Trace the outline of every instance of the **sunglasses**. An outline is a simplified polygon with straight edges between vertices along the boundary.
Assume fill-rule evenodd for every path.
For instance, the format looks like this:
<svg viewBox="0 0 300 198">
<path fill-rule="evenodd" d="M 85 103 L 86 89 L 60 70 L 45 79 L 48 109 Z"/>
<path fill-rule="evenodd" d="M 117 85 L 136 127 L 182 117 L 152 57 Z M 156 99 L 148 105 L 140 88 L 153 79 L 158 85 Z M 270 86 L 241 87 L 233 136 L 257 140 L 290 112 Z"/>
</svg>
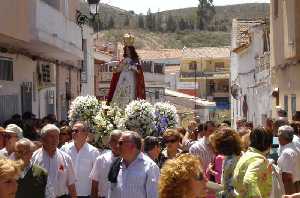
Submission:
<svg viewBox="0 0 300 198">
<path fill-rule="evenodd" d="M 118 141 L 118 145 L 121 146 L 126 143 L 131 143 L 131 141 Z"/>
<path fill-rule="evenodd" d="M 69 134 L 67 133 L 60 133 L 60 135 L 65 136 L 69 136 Z M 75 131 L 74 133 L 76 133 Z"/>
<path fill-rule="evenodd" d="M 174 143 L 178 141 L 177 139 L 165 139 L 165 143 Z"/>
<path fill-rule="evenodd" d="M 72 133 L 79 133 L 81 131 L 78 129 L 72 129 Z"/>
</svg>

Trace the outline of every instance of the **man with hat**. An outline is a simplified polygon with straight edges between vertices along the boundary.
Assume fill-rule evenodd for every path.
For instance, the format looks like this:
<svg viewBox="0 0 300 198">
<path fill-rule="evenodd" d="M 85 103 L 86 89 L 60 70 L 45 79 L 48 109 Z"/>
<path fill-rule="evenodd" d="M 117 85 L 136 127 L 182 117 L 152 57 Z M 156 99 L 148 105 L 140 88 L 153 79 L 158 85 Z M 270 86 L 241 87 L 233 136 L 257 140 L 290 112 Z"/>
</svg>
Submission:
<svg viewBox="0 0 300 198">
<path fill-rule="evenodd" d="M 5 129 L 5 133 L 4 138 L 5 146 L 4 148 L 0 150 L 0 156 L 9 157 L 15 150 L 15 145 L 18 140 L 23 137 L 23 131 L 20 127 L 15 124 L 9 124 Z"/>
</svg>

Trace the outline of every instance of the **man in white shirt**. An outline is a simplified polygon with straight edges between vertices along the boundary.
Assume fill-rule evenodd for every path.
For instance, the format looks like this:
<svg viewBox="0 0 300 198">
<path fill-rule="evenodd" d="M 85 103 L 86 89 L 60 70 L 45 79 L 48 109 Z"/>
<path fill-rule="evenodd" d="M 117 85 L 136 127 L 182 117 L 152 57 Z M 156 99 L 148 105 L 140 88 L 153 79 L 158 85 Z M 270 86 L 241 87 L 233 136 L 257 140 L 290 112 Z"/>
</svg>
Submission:
<svg viewBox="0 0 300 198">
<path fill-rule="evenodd" d="M 110 185 L 109 198 L 158 198 L 158 191 L 159 169 L 155 162 L 147 156 L 141 152 L 142 143 L 142 139 L 138 133 L 130 131 L 124 131 L 119 141 L 120 154 L 121 158 L 118 165 L 118 170 L 114 170 L 118 173 L 116 174 L 111 174 L 114 178 L 109 178 L 111 183 Z"/>
<path fill-rule="evenodd" d="M 4 137 L 5 146 L 4 148 L 0 150 L 0 156 L 9 157 L 15 150 L 15 145 L 17 141 L 23 137 L 23 131 L 20 127 L 15 124 L 8 124 L 5 130 Z"/>
<path fill-rule="evenodd" d="M 41 131 L 42 148 L 35 151 L 32 157 L 32 164 L 38 165 L 42 167 L 48 171 L 48 178 L 47 185 L 50 185 L 51 190 L 55 193 L 55 198 L 66 198 L 68 197 L 77 198 L 75 183 L 76 180 L 74 171 L 72 161 L 70 156 L 64 152 L 60 151 L 57 147 L 59 143 L 59 136 L 60 130 L 54 124 L 48 124 L 42 128 Z"/>
<path fill-rule="evenodd" d="M 209 164 L 214 162 L 215 155 L 211 146 L 209 143 L 209 139 L 208 139 L 211 134 L 214 133 L 215 127 L 215 125 L 213 121 L 207 121 L 204 126 L 204 130 L 203 134 L 204 136 L 194 144 L 190 147 L 189 152 L 190 153 L 198 157 L 200 157 L 199 158 L 203 164 L 203 167 L 205 171 L 208 168 Z"/>
<path fill-rule="evenodd" d="M 294 131 L 292 127 L 287 125 L 285 125 L 278 128 L 278 135 L 279 143 L 281 147 L 281 149 L 278 160 L 278 165 L 282 172 L 282 178 L 285 189 L 286 194 L 292 194 L 300 191 L 300 152 L 292 141 L 293 141 Z"/>
<path fill-rule="evenodd" d="M 73 163 L 76 175 L 77 181 L 75 182 L 78 198 L 88 198 L 91 193 L 91 181 L 89 177 L 91 171 L 95 163 L 96 159 L 99 155 L 98 149 L 88 143 L 87 144 L 87 139 L 89 131 L 87 126 L 84 122 L 78 121 L 73 125 L 72 129 L 73 141 L 65 145 L 60 149 L 70 155 Z"/>
<path fill-rule="evenodd" d="M 92 198 L 108 198 L 109 186 L 108 175 L 111 165 L 116 159 L 120 154 L 118 146 L 118 142 L 122 134 L 121 130 L 114 130 L 110 135 L 109 141 L 109 145 L 111 149 L 111 150 L 106 152 L 98 157 L 91 172 L 90 177 L 92 180 Z"/>
</svg>

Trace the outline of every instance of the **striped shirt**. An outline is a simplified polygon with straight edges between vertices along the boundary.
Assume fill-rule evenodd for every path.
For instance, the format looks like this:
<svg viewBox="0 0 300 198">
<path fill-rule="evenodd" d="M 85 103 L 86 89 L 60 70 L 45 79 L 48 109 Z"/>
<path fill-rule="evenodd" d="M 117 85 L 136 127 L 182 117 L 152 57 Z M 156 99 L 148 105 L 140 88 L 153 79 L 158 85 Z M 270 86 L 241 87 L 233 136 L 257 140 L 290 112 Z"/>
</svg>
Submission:
<svg viewBox="0 0 300 198">
<path fill-rule="evenodd" d="M 209 144 L 208 138 L 204 137 L 202 138 L 192 145 L 190 149 L 189 148 L 189 153 L 190 153 L 196 156 L 201 160 L 204 169 L 206 172 L 206 168 L 207 170 L 209 164 L 214 162 L 215 155 L 210 145 Z"/>
<path fill-rule="evenodd" d="M 159 169 L 157 165 L 149 157 L 142 153 L 140 153 L 137 157 L 127 168 L 122 161 L 116 184 L 112 183 L 110 187 L 109 198 L 158 198 L 158 191 Z"/>
</svg>

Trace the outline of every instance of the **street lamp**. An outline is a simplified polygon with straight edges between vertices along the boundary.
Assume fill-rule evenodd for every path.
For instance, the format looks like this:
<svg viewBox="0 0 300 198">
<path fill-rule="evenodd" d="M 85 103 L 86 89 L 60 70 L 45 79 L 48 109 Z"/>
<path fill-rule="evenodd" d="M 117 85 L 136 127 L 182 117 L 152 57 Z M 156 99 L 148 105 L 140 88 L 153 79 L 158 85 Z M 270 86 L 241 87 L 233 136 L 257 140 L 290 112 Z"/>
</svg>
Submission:
<svg viewBox="0 0 300 198">
<path fill-rule="evenodd" d="M 86 15 L 81 12 L 82 11 L 77 10 L 77 15 L 76 20 L 78 25 L 81 26 L 89 22 L 90 19 L 93 22 L 94 22 L 97 15 L 98 15 L 98 11 L 99 5 L 100 0 L 87 0 L 87 1 L 89 5 L 89 13 L 91 17 L 92 18 L 90 18 Z"/>
</svg>

